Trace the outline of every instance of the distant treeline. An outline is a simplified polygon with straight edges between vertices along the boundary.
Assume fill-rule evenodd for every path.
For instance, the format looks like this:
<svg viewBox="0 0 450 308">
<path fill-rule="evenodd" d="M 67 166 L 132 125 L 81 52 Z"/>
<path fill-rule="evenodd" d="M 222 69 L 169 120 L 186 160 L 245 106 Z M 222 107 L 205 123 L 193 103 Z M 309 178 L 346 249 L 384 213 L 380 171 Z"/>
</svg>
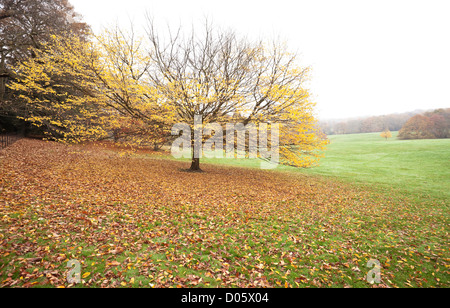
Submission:
<svg viewBox="0 0 450 308">
<path fill-rule="evenodd" d="M 367 117 L 363 118 L 325 120 L 319 121 L 319 125 L 323 133 L 327 135 L 340 134 L 348 134 L 365 133 L 389 131 L 399 131 L 399 139 L 421 139 L 444 138 L 450 138 L 450 108 L 445 109 L 438 109 L 431 111 L 418 110 L 410 112 Z"/>
<path fill-rule="evenodd" d="M 340 134 L 351 134 L 362 133 L 381 132 L 385 130 L 395 131 L 399 131 L 408 120 L 413 116 L 424 112 L 422 109 L 410 112 L 384 115 L 380 116 L 363 117 L 359 118 L 343 119 L 336 119 L 319 121 L 319 125 L 324 133 L 327 135 Z"/>
<path fill-rule="evenodd" d="M 450 107 L 445 109 L 438 109 L 411 117 L 399 131 L 398 139 L 429 139 L 446 138 L 450 138 Z"/>
</svg>

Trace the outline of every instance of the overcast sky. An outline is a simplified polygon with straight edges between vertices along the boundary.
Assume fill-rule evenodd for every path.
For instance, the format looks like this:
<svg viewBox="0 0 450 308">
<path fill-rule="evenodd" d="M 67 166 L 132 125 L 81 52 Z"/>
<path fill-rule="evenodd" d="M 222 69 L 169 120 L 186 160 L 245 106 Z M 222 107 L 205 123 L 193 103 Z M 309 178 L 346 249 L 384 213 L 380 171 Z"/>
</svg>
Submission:
<svg viewBox="0 0 450 308">
<path fill-rule="evenodd" d="M 316 110 L 319 118 L 340 118 L 401 112 L 450 106 L 450 0 L 388 0 L 294 0 L 275 0 L 271 1 L 255 0 L 125 0 L 69 0 L 95 32 L 116 22 L 127 25 L 131 19 L 137 27 L 144 26 L 146 10 L 157 19 L 158 25 L 165 28 L 167 24 L 190 28 L 193 23 L 202 22 L 206 15 L 215 25 L 236 30 L 239 34 L 254 38 L 269 38 L 278 37 L 287 42 L 289 48 L 300 53 L 300 65 L 313 67 L 309 86 L 317 104 Z"/>
</svg>

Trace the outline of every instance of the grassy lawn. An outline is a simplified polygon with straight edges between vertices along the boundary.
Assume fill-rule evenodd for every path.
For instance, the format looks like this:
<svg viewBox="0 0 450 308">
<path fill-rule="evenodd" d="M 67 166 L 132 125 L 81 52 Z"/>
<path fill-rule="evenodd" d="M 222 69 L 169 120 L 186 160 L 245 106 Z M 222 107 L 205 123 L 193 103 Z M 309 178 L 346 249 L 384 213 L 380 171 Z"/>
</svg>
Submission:
<svg viewBox="0 0 450 308">
<path fill-rule="evenodd" d="M 329 136 L 330 142 L 318 167 L 300 169 L 283 166 L 279 166 L 275 170 L 285 172 L 295 172 L 304 174 L 328 176 L 336 179 L 382 189 L 386 192 L 393 192 L 406 193 L 411 197 L 450 200 L 450 139 L 408 140 L 397 140 L 397 132 L 393 132 L 393 137 L 387 140 L 380 137 L 379 133 L 336 135 Z M 207 163 L 256 168 L 260 168 L 260 161 L 256 159 L 213 159 L 203 158 L 202 162 Z"/>
<path fill-rule="evenodd" d="M 204 160 L 203 173 L 182 172 L 188 162 L 148 154 L 123 155 L 119 152 L 95 147 L 80 146 L 70 147 L 54 143 L 23 139 L 0 152 L 0 287 L 439 287 L 449 287 L 449 273 L 450 259 L 448 241 L 449 226 L 448 207 L 448 140 L 397 141 L 393 139 L 385 141 L 375 134 L 366 135 L 333 136 L 322 167 L 301 170 L 284 167 L 274 170 L 258 170 L 258 160 Z M 71 284 L 66 280 L 68 260 L 77 260 L 81 266 L 81 284 Z M 373 285 L 366 281 L 369 260 L 377 260 L 381 267 L 381 282 Z"/>
<path fill-rule="evenodd" d="M 380 137 L 378 133 L 330 136 L 330 145 L 320 166 L 302 171 L 308 174 L 314 174 L 338 177 L 354 183 L 374 185 L 389 190 L 398 190 L 402 192 L 406 192 L 411 196 L 416 196 L 426 198 L 436 198 L 450 200 L 450 139 L 420 140 L 400 140 L 396 138 L 398 132 L 393 132 L 393 138 L 386 140 Z"/>
</svg>

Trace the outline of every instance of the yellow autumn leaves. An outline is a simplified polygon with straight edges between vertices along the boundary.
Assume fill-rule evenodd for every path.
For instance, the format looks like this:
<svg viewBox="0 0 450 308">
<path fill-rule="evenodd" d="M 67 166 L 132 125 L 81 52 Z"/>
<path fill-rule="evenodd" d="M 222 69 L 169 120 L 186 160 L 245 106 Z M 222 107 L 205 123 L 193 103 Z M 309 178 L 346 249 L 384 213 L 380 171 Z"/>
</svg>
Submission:
<svg viewBox="0 0 450 308">
<path fill-rule="evenodd" d="M 195 114 L 202 115 L 204 125 L 214 122 L 224 123 L 238 119 L 246 123 L 280 123 L 281 163 L 302 167 L 307 167 L 317 162 L 326 142 L 316 129 L 313 113 L 314 104 L 310 99 L 309 91 L 302 86 L 309 70 L 294 65 L 294 57 L 281 49 L 272 51 L 259 45 L 242 44 L 232 36 L 224 35 L 210 41 L 189 42 L 185 46 L 173 40 L 171 48 L 182 48 L 177 52 L 162 48 L 154 36 L 147 40 L 116 28 L 87 40 L 74 36 L 61 37 L 53 35 L 48 43 L 35 51 L 36 56 L 21 63 L 15 68 L 19 77 L 10 87 L 22 93 L 19 97 L 26 103 L 28 112 L 25 118 L 35 125 L 40 127 L 52 138 L 66 142 L 79 142 L 109 138 L 122 141 L 130 145 L 152 145 L 159 146 L 172 140 L 171 129 L 174 124 L 184 122 L 191 126 Z M 204 49 L 204 54 L 197 53 Z"/>
</svg>

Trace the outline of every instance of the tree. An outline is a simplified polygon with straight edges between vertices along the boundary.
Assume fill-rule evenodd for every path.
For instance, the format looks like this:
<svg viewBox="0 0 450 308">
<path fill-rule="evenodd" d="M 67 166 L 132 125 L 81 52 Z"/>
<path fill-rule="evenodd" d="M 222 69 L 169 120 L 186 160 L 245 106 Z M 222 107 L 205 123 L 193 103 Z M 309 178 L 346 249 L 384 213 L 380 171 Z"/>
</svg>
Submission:
<svg viewBox="0 0 450 308">
<path fill-rule="evenodd" d="M 309 100 L 309 91 L 303 87 L 309 69 L 299 67 L 296 63 L 296 56 L 288 52 L 285 46 L 278 44 L 265 45 L 261 42 L 253 43 L 238 37 L 233 31 L 218 31 L 206 24 L 203 35 L 198 36 L 194 31 L 186 37 L 182 37 L 181 32 L 168 35 L 168 41 L 163 42 L 150 19 L 148 33 L 151 48 L 149 54 L 152 66 L 147 70 L 148 77 L 153 82 L 159 93 L 176 112 L 175 122 L 180 121 L 189 124 L 191 128 L 192 161 L 190 170 L 200 170 L 200 158 L 196 155 L 194 137 L 194 120 L 196 116 L 201 117 L 203 125 L 210 123 L 224 123 L 235 115 L 240 114 L 242 125 L 281 122 L 280 132 L 282 161 L 296 166 L 308 166 L 315 162 L 320 155 L 317 150 L 322 149 L 325 143 L 314 131 L 315 120 L 312 114 L 314 103 Z"/>
<path fill-rule="evenodd" d="M 94 38 L 96 49 L 101 55 L 101 60 L 96 64 L 91 65 L 90 69 L 96 77 L 98 85 L 102 89 L 101 93 L 103 100 L 121 116 L 130 119 L 122 122 L 119 126 L 123 128 L 123 123 L 128 123 L 126 140 L 129 145 L 140 145 L 144 143 L 150 143 L 157 149 L 171 137 L 171 128 L 175 114 L 174 107 L 169 105 L 166 98 L 158 93 L 157 88 L 146 75 L 151 68 L 151 58 L 146 54 L 142 37 L 136 36 L 132 27 L 129 32 L 123 31 L 116 26 Z"/>
<path fill-rule="evenodd" d="M 40 128 L 48 137 L 68 142 L 78 142 L 106 137 L 107 127 L 113 124 L 106 119 L 112 113 L 101 94 L 101 90 L 98 86 L 97 77 L 90 68 L 99 62 L 99 54 L 91 43 L 82 40 L 73 34 L 64 37 L 52 35 L 49 41 L 41 44 L 39 48 L 33 48 L 34 56 L 20 62 L 14 69 L 16 73 L 16 79 L 9 87 L 18 94 L 17 98 L 25 103 L 27 114 L 22 118 Z"/>
<path fill-rule="evenodd" d="M 417 115 L 408 120 L 405 124 L 401 129 L 398 136 L 401 139 L 420 139 L 443 138 L 450 138 L 450 108 L 445 109 L 438 109 L 431 112 L 427 112 L 421 115 Z"/>
<path fill-rule="evenodd" d="M 392 137 L 392 133 L 388 130 L 390 129 L 385 129 L 380 135 L 381 137 L 386 139 L 387 141 L 387 139 Z"/>
<path fill-rule="evenodd" d="M 425 115 L 428 116 L 431 123 L 431 133 L 433 134 L 435 138 L 450 138 L 450 108 L 446 108 L 448 109 L 438 109 L 431 112 L 426 113 Z"/>
<path fill-rule="evenodd" d="M 158 147 L 170 133 L 171 110 L 157 96 L 155 88 L 143 80 L 144 73 L 147 68 L 148 59 L 140 51 L 140 42 L 132 33 L 128 36 L 116 28 L 96 38 L 92 37 L 88 40 L 72 35 L 63 36 L 52 35 L 49 42 L 42 44 L 41 48 L 34 48 L 35 56 L 16 66 L 17 80 L 10 86 L 26 104 L 29 113 L 24 119 L 42 128 L 48 136 L 66 142 L 79 142 L 104 138 L 111 136 L 130 145 L 141 145 L 146 142 Z"/>
<path fill-rule="evenodd" d="M 309 98 L 309 92 L 304 86 L 308 70 L 297 66 L 294 54 L 288 53 L 284 45 L 276 44 L 268 46 L 238 38 L 234 32 L 214 31 L 207 25 L 204 36 L 198 37 L 194 34 L 183 40 L 179 34 L 170 38 L 167 44 L 163 44 L 154 28 L 150 26 L 147 42 L 136 36 L 133 30 L 126 32 L 116 27 L 95 38 L 83 39 L 74 35 L 65 36 L 51 35 L 51 41 L 33 49 L 35 56 L 15 68 L 19 77 L 10 88 L 20 93 L 30 111 L 27 120 L 46 128 L 49 134 L 61 140 L 77 142 L 85 140 L 113 136 L 115 140 L 124 140 L 133 146 L 149 140 L 155 147 L 170 139 L 172 124 L 184 122 L 191 126 L 191 137 L 195 137 L 194 120 L 200 116 L 203 126 L 214 123 L 224 126 L 231 119 L 238 119 L 242 127 L 252 125 L 280 127 L 280 156 L 277 162 L 302 167 L 310 166 L 317 162 L 326 143 L 318 131 L 313 113 L 314 104 Z M 190 138 L 193 156 L 191 170 L 200 170 L 200 157 L 195 155 L 194 138 Z M 234 135 L 225 135 L 222 140 L 234 139 Z M 272 150 L 275 146 L 273 137 L 268 145 Z M 259 155 L 265 157 L 264 151 Z"/>
<path fill-rule="evenodd" d="M 346 134 L 347 132 L 347 123 L 343 122 L 339 122 L 336 126 L 336 134 Z"/>
<path fill-rule="evenodd" d="M 416 115 L 406 122 L 404 126 L 400 129 L 398 137 L 400 139 L 424 139 L 433 138 L 433 134 L 430 131 L 431 123 L 427 117 L 423 115 Z"/>
<path fill-rule="evenodd" d="M 11 90 L 7 85 L 16 78 L 16 74 L 12 67 L 21 64 L 19 63 L 35 56 L 35 50 L 41 49 L 44 44 L 49 41 L 50 36 L 54 34 L 64 36 L 64 35 L 73 34 L 84 38 L 89 32 L 89 28 L 81 19 L 67 0 L 0 0 L 0 100 L 1 104 L 0 113 L 0 123 L 10 122 L 15 116 L 27 117 L 25 104 L 17 99 L 18 94 Z"/>
</svg>

